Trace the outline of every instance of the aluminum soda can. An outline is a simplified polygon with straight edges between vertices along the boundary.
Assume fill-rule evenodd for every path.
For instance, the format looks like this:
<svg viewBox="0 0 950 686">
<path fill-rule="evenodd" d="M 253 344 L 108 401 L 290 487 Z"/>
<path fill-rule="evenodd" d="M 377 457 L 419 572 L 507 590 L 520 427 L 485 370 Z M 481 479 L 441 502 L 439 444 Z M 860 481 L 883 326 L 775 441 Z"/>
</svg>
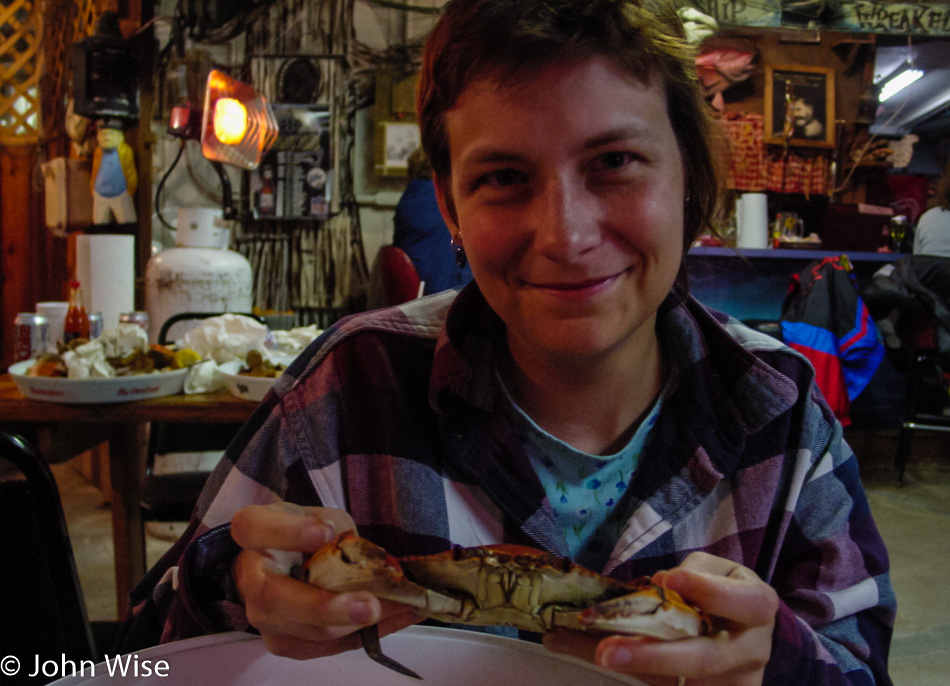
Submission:
<svg viewBox="0 0 950 686">
<path fill-rule="evenodd" d="M 101 311 L 88 314 L 89 330 L 89 339 L 93 340 L 101 336 L 103 328 L 103 320 Z"/>
<path fill-rule="evenodd" d="M 130 323 L 137 324 L 147 332 L 149 329 L 149 316 L 148 312 L 142 311 L 121 313 L 119 316 L 119 323 Z"/>
<path fill-rule="evenodd" d="M 47 318 L 35 313 L 19 313 L 14 322 L 14 361 L 26 360 L 46 352 L 49 341 L 49 323 Z"/>
</svg>

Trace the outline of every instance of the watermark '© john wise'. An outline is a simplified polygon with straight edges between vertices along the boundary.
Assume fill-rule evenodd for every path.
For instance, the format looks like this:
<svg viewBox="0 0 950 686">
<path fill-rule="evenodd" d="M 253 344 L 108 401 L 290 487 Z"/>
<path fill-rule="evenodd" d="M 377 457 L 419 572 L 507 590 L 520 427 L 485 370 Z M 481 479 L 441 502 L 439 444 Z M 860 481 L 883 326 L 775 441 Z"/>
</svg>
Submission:
<svg viewBox="0 0 950 686">
<path fill-rule="evenodd" d="M 103 671 L 110 677 L 152 677 L 168 677 L 170 668 L 169 663 L 164 660 L 141 659 L 137 654 L 110 656 L 106 655 L 104 663 L 97 665 L 90 660 L 71 660 L 64 653 L 59 660 L 51 659 L 43 659 L 38 655 L 34 655 L 24 667 L 16 656 L 10 655 L 0 658 L 0 675 L 10 677 L 18 674 L 23 669 L 29 669 L 28 677 L 44 676 L 49 678 L 80 677 L 96 677 L 98 669 L 101 675 Z"/>
</svg>

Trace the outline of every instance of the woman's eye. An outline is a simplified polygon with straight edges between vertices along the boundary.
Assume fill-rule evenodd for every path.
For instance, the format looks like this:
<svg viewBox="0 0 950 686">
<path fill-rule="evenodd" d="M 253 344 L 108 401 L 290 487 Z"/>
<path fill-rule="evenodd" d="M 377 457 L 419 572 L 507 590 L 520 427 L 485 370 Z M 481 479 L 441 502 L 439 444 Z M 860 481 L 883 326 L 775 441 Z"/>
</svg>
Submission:
<svg viewBox="0 0 950 686">
<path fill-rule="evenodd" d="M 526 178 L 523 172 L 512 169 L 501 169 L 489 173 L 482 177 L 483 182 L 493 186 L 508 186 L 524 182 Z"/>
<path fill-rule="evenodd" d="M 623 167 L 630 163 L 634 158 L 633 154 L 628 152 L 611 152 L 600 155 L 595 161 L 595 167 L 604 170 L 618 169 Z"/>
</svg>

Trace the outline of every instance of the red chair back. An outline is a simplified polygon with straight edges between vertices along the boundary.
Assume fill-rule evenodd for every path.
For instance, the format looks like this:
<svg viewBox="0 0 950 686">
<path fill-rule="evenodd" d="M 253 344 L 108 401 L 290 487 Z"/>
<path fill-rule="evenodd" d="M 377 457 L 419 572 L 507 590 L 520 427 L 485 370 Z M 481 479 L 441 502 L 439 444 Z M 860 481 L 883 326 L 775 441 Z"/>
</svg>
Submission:
<svg viewBox="0 0 950 686">
<path fill-rule="evenodd" d="M 403 250 L 393 245 L 384 245 L 380 249 L 374 264 L 370 281 L 370 306 L 374 308 L 391 306 L 401 304 L 414 299 L 419 296 L 420 278 L 411 260 Z"/>
</svg>

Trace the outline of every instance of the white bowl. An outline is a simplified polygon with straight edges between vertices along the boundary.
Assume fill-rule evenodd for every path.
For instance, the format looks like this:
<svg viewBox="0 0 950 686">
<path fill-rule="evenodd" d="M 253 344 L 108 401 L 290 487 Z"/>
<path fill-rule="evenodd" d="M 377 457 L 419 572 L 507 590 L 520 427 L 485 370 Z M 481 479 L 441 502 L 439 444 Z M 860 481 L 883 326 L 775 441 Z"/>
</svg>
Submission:
<svg viewBox="0 0 950 686">
<path fill-rule="evenodd" d="M 259 403 L 273 386 L 278 377 L 257 377 L 238 374 L 245 363 L 241 360 L 233 360 L 219 365 L 219 370 L 223 376 L 229 392 L 237 397 Z M 273 360 L 286 367 L 294 358 L 290 358 Z"/>
<path fill-rule="evenodd" d="M 84 664 L 82 674 L 78 668 L 49 686 L 166 686 L 170 684 L 194 686 L 284 686 L 288 684 L 311 684 L 323 686 L 411 686 L 495 686 L 499 684 L 517 684 L 525 686 L 645 686 L 642 681 L 603 670 L 573 658 L 548 652 L 538 644 L 456 629 L 415 626 L 381 638 L 384 653 L 420 675 L 422 682 L 397 673 L 372 661 L 360 649 L 306 661 L 283 658 L 267 652 L 261 638 L 241 633 L 225 633 L 172 642 L 140 651 L 118 661 L 127 670 L 124 677 L 119 675 L 115 655 L 99 665 Z"/>
<path fill-rule="evenodd" d="M 10 365 L 9 372 L 20 392 L 26 397 L 34 400 L 61 403 L 86 404 L 126 402 L 166 396 L 182 392 L 187 369 L 183 369 L 109 378 L 83 379 L 70 379 L 63 377 L 31 377 L 26 375 L 28 369 L 37 361 L 32 359 Z"/>
</svg>

